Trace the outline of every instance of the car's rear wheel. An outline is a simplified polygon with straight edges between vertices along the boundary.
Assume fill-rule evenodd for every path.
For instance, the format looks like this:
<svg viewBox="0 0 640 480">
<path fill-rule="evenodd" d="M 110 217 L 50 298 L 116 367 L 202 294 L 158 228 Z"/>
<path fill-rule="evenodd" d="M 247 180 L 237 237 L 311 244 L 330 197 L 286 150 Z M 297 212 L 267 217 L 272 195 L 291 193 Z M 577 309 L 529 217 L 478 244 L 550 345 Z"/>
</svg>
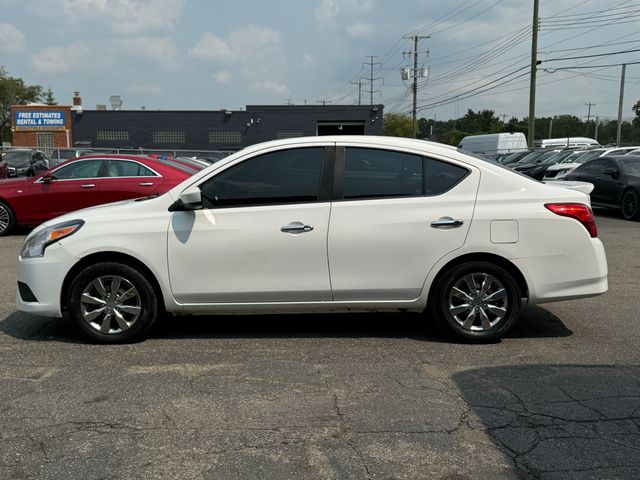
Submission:
<svg viewBox="0 0 640 480">
<path fill-rule="evenodd" d="M 133 268 L 123 264 L 112 262 L 106 262 L 89 266 L 80 272 L 70 286 L 67 308 L 71 317 L 86 334 L 103 343 L 120 343 L 137 341 L 144 338 L 157 319 L 158 313 L 158 297 L 153 287 L 146 277 Z"/>
<path fill-rule="evenodd" d="M 621 203 L 621 207 L 622 213 L 625 219 L 630 220 L 640 220 L 640 196 L 637 190 L 632 189 L 628 189 L 623 193 Z"/>
<path fill-rule="evenodd" d="M 444 273 L 436 282 L 431 302 L 431 312 L 444 330 L 462 340 L 476 342 L 486 342 L 500 339 L 517 321 L 520 313 L 521 301 L 521 293 L 517 283 L 511 274 L 503 268 L 491 263 L 475 261 L 459 265 Z"/>
<path fill-rule="evenodd" d="M 15 226 L 15 218 L 14 214 L 12 210 L 8 205 L 3 202 L 0 202 L 0 236 L 4 236 L 8 234 L 12 231 Z"/>
</svg>

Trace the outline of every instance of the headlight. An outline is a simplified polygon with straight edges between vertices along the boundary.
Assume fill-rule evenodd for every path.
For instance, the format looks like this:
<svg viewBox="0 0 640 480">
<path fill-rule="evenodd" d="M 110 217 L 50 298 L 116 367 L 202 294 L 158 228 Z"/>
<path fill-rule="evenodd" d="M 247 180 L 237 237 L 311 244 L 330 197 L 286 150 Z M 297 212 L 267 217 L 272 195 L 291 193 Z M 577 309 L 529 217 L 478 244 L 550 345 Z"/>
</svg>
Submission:
<svg viewBox="0 0 640 480">
<path fill-rule="evenodd" d="M 84 220 L 72 220 L 72 221 L 61 223 L 41 230 L 27 237 L 21 251 L 20 256 L 23 258 L 29 258 L 42 257 L 47 246 L 73 234 L 84 224 Z"/>
</svg>

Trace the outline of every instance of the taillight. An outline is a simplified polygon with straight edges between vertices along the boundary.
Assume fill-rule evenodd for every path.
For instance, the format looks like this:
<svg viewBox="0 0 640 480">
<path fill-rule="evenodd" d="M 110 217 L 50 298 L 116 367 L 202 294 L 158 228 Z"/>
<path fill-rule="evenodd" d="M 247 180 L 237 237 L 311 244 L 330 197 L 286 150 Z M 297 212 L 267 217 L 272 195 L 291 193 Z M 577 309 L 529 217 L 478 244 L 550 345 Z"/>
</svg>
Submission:
<svg viewBox="0 0 640 480">
<path fill-rule="evenodd" d="M 597 230 L 595 221 L 592 210 L 586 205 L 578 203 L 550 203 L 544 205 L 547 209 L 558 215 L 569 217 L 578 220 L 588 231 L 591 237 L 596 238 L 597 236 Z"/>
</svg>

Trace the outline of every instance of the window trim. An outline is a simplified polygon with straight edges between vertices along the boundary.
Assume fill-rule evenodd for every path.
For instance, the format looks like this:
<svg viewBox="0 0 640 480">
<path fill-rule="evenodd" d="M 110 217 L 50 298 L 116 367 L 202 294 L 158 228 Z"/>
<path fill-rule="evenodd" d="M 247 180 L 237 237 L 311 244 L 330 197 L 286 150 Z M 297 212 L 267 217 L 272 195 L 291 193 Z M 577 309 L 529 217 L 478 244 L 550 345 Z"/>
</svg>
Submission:
<svg viewBox="0 0 640 480">
<path fill-rule="evenodd" d="M 77 160 L 73 160 L 73 162 L 66 163 L 63 165 L 59 165 L 49 171 L 53 174 L 61 168 L 65 167 L 71 163 L 78 163 L 97 160 L 102 162 L 98 171 L 98 177 L 69 178 L 65 179 L 55 179 L 54 182 L 63 182 L 96 179 L 128 179 L 132 178 L 136 179 L 145 178 L 162 178 L 161 174 L 151 167 L 139 161 L 131 159 L 109 158 L 96 157 L 94 158 L 89 158 Z M 109 160 L 125 161 L 139 164 L 153 172 L 155 174 L 151 176 L 120 176 L 116 177 L 100 176 L 100 172 L 104 172 L 107 168 Z M 33 183 L 44 183 L 41 176 Z"/>
<path fill-rule="evenodd" d="M 448 160 L 437 158 L 433 156 L 427 156 L 423 154 L 396 149 L 377 146 L 357 145 L 342 145 L 337 147 L 333 195 L 333 202 L 358 202 L 372 200 L 400 200 L 437 197 L 450 191 L 458 185 L 471 174 L 471 168 L 454 163 Z M 344 176 L 346 169 L 346 149 L 349 148 L 375 150 L 387 151 L 397 153 L 403 153 L 409 155 L 413 155 L 422 159 L 422 178 L 423 182 L 421 195 L 403 195 L 391 196 L 387 195 L 356 198 L 344 198 Z M 466 170 L 466 173 L 455 183 L 445 190 L 435 194 L 425 194 L 425 164 L 427 160 L 434 160 L 450 164 Z"/>
<path fill-rule="evenodd" d="M 324 150 L 319 181 L 317 199 L 315 200 L 292 202 L 280 202 L 250 203 L 234 205 L 218 205 L 211 207 L 202 207 L 206 210 L 211 210 L 237 208 L 248 208 L 299 205 L 305 205 L 327 203 L 332 201 L 331 195 L 334 176 L 335 150 L 334 144 L 329 145 L 325 144 L 317 145 L 313 145 L 290 146 L 280 149 L 257 153 L 232 164 L 222 169 L 207 177 L 196 185 L 201 189 L 203 184 L 214 179 L 219 175 L 237 166 L 256 158 L 275 153 L 294 150 L 311 149 L 315 149 L 320 148 Z"/>
</svg>

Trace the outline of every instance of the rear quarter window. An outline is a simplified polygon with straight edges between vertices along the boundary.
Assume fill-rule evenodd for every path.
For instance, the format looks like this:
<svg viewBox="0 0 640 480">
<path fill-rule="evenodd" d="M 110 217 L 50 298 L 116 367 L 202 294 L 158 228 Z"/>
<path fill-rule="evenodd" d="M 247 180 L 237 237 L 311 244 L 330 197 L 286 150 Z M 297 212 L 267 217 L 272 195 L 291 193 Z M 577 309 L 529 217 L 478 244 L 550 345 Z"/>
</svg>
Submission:
<svg viewBox="0 0 640 480">
<path fill-rule="evenodd" d="M 441 194 L 451 189 L 466 177 L 470 173 L 468 169 L 446 162 L 430 158 L 424 158 L 424 183 L 425 195 L 429 196 Z"/>
</svg>

